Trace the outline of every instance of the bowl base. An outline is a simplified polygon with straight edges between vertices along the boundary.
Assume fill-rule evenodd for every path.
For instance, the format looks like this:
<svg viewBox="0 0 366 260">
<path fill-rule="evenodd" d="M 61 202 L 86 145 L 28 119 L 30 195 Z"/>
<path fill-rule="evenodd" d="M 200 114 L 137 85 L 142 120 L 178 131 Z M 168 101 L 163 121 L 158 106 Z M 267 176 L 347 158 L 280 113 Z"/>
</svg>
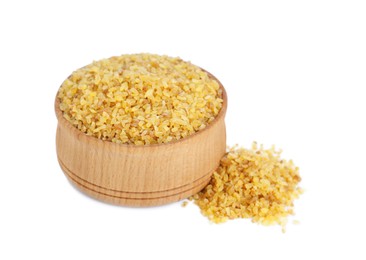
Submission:
<svg viewBox="0 0 366 260">
<path fill-rule="evenodd" d="M 187 185 L 177 188 L 163 191 L 153 192 L 127 192 L 108 189 L 93 184 L 79 177 L 65 166 L 59 158 L 58 159 L 59 163 L 62 170 L 69 181 L 78 189 L 85 194 L 97 200 L 116 205 L 138 207 L 158 206 L 178 201 L 186 198 L 197 193 L 205 187 L 210 181 L 212 173 L 210 173 L 199 179 Z"/>
</svg>

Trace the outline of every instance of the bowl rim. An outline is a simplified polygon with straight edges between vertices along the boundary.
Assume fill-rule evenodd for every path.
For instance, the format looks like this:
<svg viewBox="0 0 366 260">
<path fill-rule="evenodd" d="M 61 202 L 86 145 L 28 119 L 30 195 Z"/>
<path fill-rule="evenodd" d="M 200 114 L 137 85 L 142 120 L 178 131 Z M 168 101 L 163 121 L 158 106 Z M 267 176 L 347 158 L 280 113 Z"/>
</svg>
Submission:
<svg viewBox="0 0 366 260">
<path fill-rule="evenodd" d="M 221 82 L 211 73 L 204 69 L 200 68 L 209 75 L 212 79 L 216 80 L 219 84 L 219 86 L 222 90 L 222 100 L 223 98 L 222 106 L 219 112 L 215 118 L 203 129 L 196 132 L 186 137 L 166 143 L 148 144 L 140 145 L 121 143 L 115 143 L 111 141 L 107 140 L 103 140 L 93 136 L 88 135 L 78 129 L 69 122 L 63 115 L 63 113 L 60 108 L 60 100 L 58 97 L 58 89 L 55 99 L 54 107 L 58 123 L 68 128 L 72 133 L 79 140 L 85 141 L 93 143 L 97 145 L 103 146 L 107 145 L 111 147 L 128 148 L 136 149 L 162 147 L 162 146 L 167 147 L 186 142 L 191 139 L 196 137 L 200 135 L 211 128 L 215 125 L 225 116 L 227 109 L 227 94 L 225 89 Z"/>
</svg>

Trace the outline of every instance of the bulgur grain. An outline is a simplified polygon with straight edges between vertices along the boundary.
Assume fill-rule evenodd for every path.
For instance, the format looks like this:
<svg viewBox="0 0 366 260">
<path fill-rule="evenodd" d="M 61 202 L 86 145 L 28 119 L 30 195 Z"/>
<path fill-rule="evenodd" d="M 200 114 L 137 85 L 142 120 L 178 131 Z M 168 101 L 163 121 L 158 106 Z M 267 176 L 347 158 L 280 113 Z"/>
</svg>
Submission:
<svg viewBox="0 0 366 260">
<path fill-rule="evenodd" d="M 182 207 L 186 207 L 188 205 L 188 201 L 183 201 L 181 205 Z"/>
<path fill-rule="evenodd" d="M 186 137 L 206 127 L 215 117 L 219 112 L 222 106 L 222 91 L 218 82 L 210 77 L 205 71 L 190 63 L 177 58 L 148 54 L 136 54 L 132 55 L 124 55 L 96 61 L 89 65 L 73 72 L 71 76 L 63 82 L 58 94 L 61 109 L 65 118 L 81 131 L 88 135 L 112 142 L 141 145 L 161 143 L 165 143 Z"/>
<path fill-rule="evenodd" d="M 242 148 L 231 148 L 227 154 L 222 158 L 220 165 L 214 173 L 210 182 L 202 191 L 194 195 L 190 198 L 200 207 L 202 214 L 206 216 L 213 222 L 218 223 L 237 218 L 250 218 L 255 222 L 265 225 L 280 224 L 284 232 L 287 221 L 287 216 L 293 214 L 293 200 L 299 197 L 302 192 L 298 185 L 301 179 L 299 175 L 299 169 L 295 166 L 291 160 L 287 161 L 280 158 L 281 151 L 276 151 L 274 147 L 266 150 L 262 146 L 258 147 L 255 141 L 250 150 Z"/>
</svg>

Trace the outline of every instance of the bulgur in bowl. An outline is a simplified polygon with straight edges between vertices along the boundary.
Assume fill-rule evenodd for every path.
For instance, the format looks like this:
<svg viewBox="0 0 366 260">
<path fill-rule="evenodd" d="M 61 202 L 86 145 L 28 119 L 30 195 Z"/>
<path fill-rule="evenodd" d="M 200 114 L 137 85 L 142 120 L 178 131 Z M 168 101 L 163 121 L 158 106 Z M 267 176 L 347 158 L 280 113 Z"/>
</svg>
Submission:
<svg viewBox="0 0 366 260">
<path fill-rule="evenodd" d="M 201 190 L 209 181 L 212 173 L 218 165 L 226 149 L 225 115 L 227 106 L 227 98 L 223 86 L 213 75 L 190 63 L 177 58 L 147 54 L 135 54 L 115 57 L 94 62 L 76 71 L 61 85 L 56 98 L 55 107 L 58 120 L 57 139 L 57 151 L 59 163 L 69 180 L 86 193 L 100 200 L 122 205 L 141 206 L 149 206 L 163 204 L 187 197 Z"/>
</svg>

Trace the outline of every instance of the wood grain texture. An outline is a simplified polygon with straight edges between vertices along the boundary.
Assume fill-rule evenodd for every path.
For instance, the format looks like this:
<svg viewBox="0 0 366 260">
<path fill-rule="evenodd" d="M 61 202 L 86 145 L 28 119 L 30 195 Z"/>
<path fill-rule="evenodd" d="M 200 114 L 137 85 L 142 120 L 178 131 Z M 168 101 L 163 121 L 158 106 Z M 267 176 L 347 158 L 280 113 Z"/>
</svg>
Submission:
<svg viewBox="0 0 366 260">
<path fill-rule="evenodd" d="M 198 192 L 207 185 L 213 172 L 218 166 L 220 161 L 226 150 L 226 133 L 224 120 L 227 107 L 227 98 L 225 90 L 220 82 L 223 93 L 224 104 L 217 117 L 204 129 L 186 138 L 165 144 L 158 144 L 139 146 L 127 144 L 118 144 L 101 140 L 83 133 L 73 126 L 63 117 L 62 112 L 59 108 L 59 98 L 55 102 L 55 108 L 58 124 L 56 138 L 56 145 L 59 164 L 67 177 L 75 186 L 85 193 L 99 200 L 119 205 L 138 206 L 152 206 L 165 204 L 180 200 Z"/>
</svg>

